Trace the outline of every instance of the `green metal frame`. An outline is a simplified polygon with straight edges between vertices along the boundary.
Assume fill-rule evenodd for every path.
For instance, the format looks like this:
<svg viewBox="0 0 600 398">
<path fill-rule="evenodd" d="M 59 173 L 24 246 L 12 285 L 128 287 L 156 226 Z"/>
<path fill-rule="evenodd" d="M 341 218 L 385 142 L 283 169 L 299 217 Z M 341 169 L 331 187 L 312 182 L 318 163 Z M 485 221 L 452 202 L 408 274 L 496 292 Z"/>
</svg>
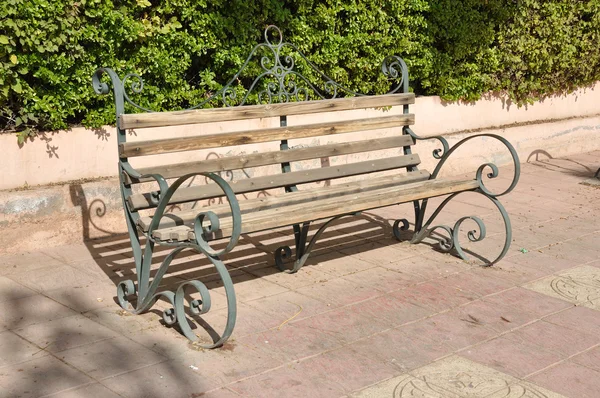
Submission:
<svg viewBox="0 0 600 398">
<path fill-rule="evenodd" d="M 136 280 L 121 281 L 117 287 L 117 298 L 122 308 L 135 314 L 146 312 L 161 298 L 169 302 L 171 307 L 163 311 L 163 320 L 169 325 L 176 325 L 189 340 L 196 342 L 200 340 L 189 325 L 187 314 L 194 316 L 207 313 L 211 307 L 210 292 L 205 284 L 197 280 L 183 281 L 172 291 L 158 289 L 171 263 L 182 251 L 189 249 L 205 255 L 214 266 L 224 285 L 228 306 L 228 317 L 225 328 L 220 335 L 214 336 L 212 344 L 199 344 L 206 349 L 220 346 L 229 338 L 234 329 L 237 312 L 233 282 L 221 258 L 235 247 L 241 233 L 242 217 L 237 199 L 230 186 L 221 176 L 211 173 L 192 173 L 179 178 L 169 184 L 160 174 L 142 175 L 129 163 L 128 158 L 119 158 L 120 187 L 124 211 L 136 269 Z M 262 103 L 297 101 L 364 95 L 345 88 L 321 72 L 293 45 L 283 42 L 281 33 L 276 26 L 268 26 L 264 33 L 265 41 L 254 47 L 248 58 L 235 76 L 220 90 L 190 109 L 204 108 L 219 103 L 223 106 L 241 106 L 251 101 Z M 203 176 L 217 184 L 229 202 L 233 219 L 233 231 L 226 248 L 216 252 L 204 237 L 219 229 L 219 218 L 212 211 L 199 211 L 194 223 L 195 239 L 183 242 L 161 241 L 153 238 L 152 233 L 158 226 L 172 196 L 183 183 L 197 176 Z M 511 240 L 511 226 L 507 213 L 496 198 L 509 192 L 515 187 L 519 177 L 519 160 L 514 148 L 502 137 L 485 134 L 470 137 L 460 142 L 451 149 L 444 137 L 433 137 L 441 142 L 443 148 L 434 151 L 433 156 L 440 161 L 430 178 L 436 178 L 441 168 L 454 150 L 472 138 L 485 136 L 500 140 L 512 155 L 515 166 L 515 174 L 512 184 L 505 192 L 494 194 L 486 189 L 482 179 L 483 169 L 490 168 L 489 178 L 497 178 L 498 168 L 489 162 L 480 167 L 475 174 L 480 187 L 475 191 L 485 196 L 498 208 L 506 224 L 506 241 L 502 253 L 494 262 L 505 255 Z M 449 233 L 449 238 L 441 242 L 442 248 L 448 251 L 454 249 L 460 257 L 467 258 L 458 241 L 457 233 L 462 222 L 468 219 L 475 221 L 480 230 L 468 233 L 469 240 L 476 241 L 485 238 L 485 226 L 479 218 L 473 216 L 460 218 L 452 228 L 445 226 L 431 226 L 434 219 L 448 202 L 459 194 L 452 194 L 444 201 L 427 221 L 423 223 L 428 199 L 413 202 L 415 215 L 415 230 L 411 243 L 418 243 L 435 230 L 441 229 Z M 109 77 L 115 102 L 116 120 L 126 112 L 126 106 L 146 112 L 154 111 L 141 106 L 132 100 L 129 94 L 139 94 L 143 89 L 143 79 L 137 74 L 126 74 L 122 80 L 111 68 L 100 68 L 92 76 L 92 85 L 97 94 L 109 94 L 109 84 L 103 81 L 103 74 Z M 295 241 L 295 259 L 290 269 L 286 265 L 286 260 L 292 257 L 292 249 L 287 246 L 280 247 L 274 253 L 277 266 L 288 273 L 297 272 L 307 260 L 318 239 L 327 227 L 336 220 L 354 213 L 331 218 L 322 225 L 308 243 L 309 222 L 293 225 Z M 150 177 L 159 187 L 152 195 L 156 209 L 148 232 L 141 232 L 137 227 L 140 216 L 129 204 L 127 198 L 133 193 L 131 184 Z M 403 60 L 395 55 L 383 60 L 382 73 L 394 84 L 388 93 L 409 92 L 408 68 Z M 256 56 L 263 71 L 249 85 L 249 89 L 241 89 L 241 73 Z M 153 278 L 150 276 L 155 244 L 170 246 L 172 250 L 161 263 Z M 296 61 L 301 61 L 321 83 L 312 82 L 296 70 Z M 405 218 L 394 223 L 394 233 L 400 240 L 402 231 L 408 229 L 409 222 Z M 118 144 L 126 143 L 126 132 L 117 124 Z M 422 140 L 406 125 L 401 133 L 409 135 L 415 140 Z M 201 299 L 187 300 L 189 288 L 199 293 Z M 292 171 L 289 162 L 280 165 L 283 173 Z M 281 141 L 280 150 L 288 150 L 288 141 Z M 404 146 L 404 154 L 411 154 L 411 146 Z M 284 115 L 280 120 L 281 127 L 288 124 Z M 286 192 L 297 191 L 295 186 L 285 187 Z M 404 105 L 404 113 L 409 113 L 409 106 Z M 418 167 L 408 167 L 410 172 Z M 142 244 L 142 234 L 146 241 Z"/>
</svg>

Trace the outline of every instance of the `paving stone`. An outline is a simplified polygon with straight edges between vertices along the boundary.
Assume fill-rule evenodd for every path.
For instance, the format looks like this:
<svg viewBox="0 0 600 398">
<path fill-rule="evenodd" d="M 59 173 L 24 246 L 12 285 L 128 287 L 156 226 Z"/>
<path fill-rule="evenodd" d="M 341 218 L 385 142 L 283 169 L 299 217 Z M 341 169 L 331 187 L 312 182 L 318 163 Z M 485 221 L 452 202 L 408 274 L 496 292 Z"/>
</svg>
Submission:
<svg viewBox="0 0 600 398">
<path fill-rule="evenodd" d="M 537 317 L 542 317 L 558 311 L 572 306 L 573 305 L 561 300 L 552 298 L 545 295 L 522 288 L 514 288 L 495 295 L 486 296 L 481 300 L 494 304 L 503 304 L 512 306 L 516 309 L 523 311 L 528 312 Z"/>
<path fill-rule="evenodd" d="M 136 315 L 130 313 L 117 306 L 113 306 L 111 307 L 105 307 L 87 312 L 82 315 L 120 334 L 127 335 L 133 332 L 148 328 L 155 327 L 159 321 L 160 317 L 159 313 L 149 312 L 144 314 Z"/>
<path fill-rule="evenodd" d="M 380 291 L 372 287 L 361 286 L 343 279 L 339 278 L 315 284 L 309 286 L 305 286 L 295 290 L 300 293 L 322 301 L 334 307 L 352 304 L 361 301 L 381 295 Z"/>
<path fill-rule="evenodd" d="M 32 344 L 11 331 L 0 332 L 0 367 L 7 365 L 16 364 L 34 359 L 40 358 L 49 354 L 39 347 Z"/>
<path fill-rule="evenodd" d="M 246 345 L 233 339 L 233 341 L 229 341 L 222 349 L 209 350 L 199 349 L 190 349 L 183 355 L 177 358 L 177 363 L 181 363 L 188 367 L 198 374 L 208 377 L 223 385 L 227 384 L 271 370 L 280 366 L 284 363 L 273 356 L 268 354 L 266 350 L 260 350 L 253 346 Z"/>
<path fill-rule="evenodd" d="M 398 371 L 394 366 L 390 364 L 382 363 L 376 359 L 359 354 L 347 346 L 301 361 L 297 366 L 300 371 L 308 375 L 313 379 L 317 379 L 321 375 L 327 375 L 328 381 L 337 383 L 346 393 L 348 393 L 396 375 Z"/>
<path fill-rule="evenodd" d="M 390 296 L 400 300 L 406 301 L 428 309 L 434 312 L 438 312 L 452 308 L 469 302 L 478 298 L 474 293 L 432 282 L 426 282 L 419 285 L 398 291 L 390 294 Z"/>
<path fill-rule="evenodd" d="M 283 272 L 274 266 L 264 267 L 254 270 L 249 270 L 252 274 L 269 282 L 278 285 L 279 288 L 284 287 L 290 289 L 295 289 L 332 279 L 331 275 L 322 271 L 322 267 L 313 265 L 306 265 L 301 268 L 301 270 L 293 274 Z M 320 256 L 317 258 L 323 258 L 326 256 Z M 277 293 L 280 293 L 284 290 L 281 290 Z"/>
<path fill-rule="evenodd" d="M 6 277 L 0 276 L 0 302 L 9 301 L 31 296 L 38 293 Z"/>
<path fill-rule="evenodd" d="M 496 303 L 490 303 L 478 300 L 450 310 L 447 314 L 451 314 L 460 319 L 469 320 L 476 323 L 479 323 L 499 333 L 506 332 L 533 321 L 537 319 L 536 316 L 528 312 L 518 309 L 513 306 Z"/>
<path fill-rule="evenodd" d="M 585 366 L 600 372 L 600 347 L 597 346 L 593 348 L 575 356 L 571 358 L 571 361 L 579 365 Z"/>
<path fill-rule="evenodd" d="M 130 252 L 130 241 L 128 235 L 122 235 L 108 240 L 92 240 L 82 243 L 63 245 L 56 247 L 52 247 L 41 250 L 43 253 L 63 263 L 68 264 L 92 260 L 113 255 L 125 256 L 127 252 Z"/>
<path fill-rule="evenodd" d="M 120 308 L 116 302 L 117 288 L 113 283 L 98 282 L 87 285 L 75 287 L 70 286 L 60 287 L 56 289 L 45 291 L 44 295 L 56 301 L 77 312 L 82 313 L 106 307 L 115 308 Z"/>
<path fill-rule="evenodd" d="M 578 330 L 590 334 L 597 334 L 600 329 L 600 312 L 590 309 L 582 307 L 571 307 L 564 311 L 562 311 L 556 314 L 550 315 L 544 318 L 545 321 L 566 327 L 570 329 Z"/>
<path fill-rule="evenodd" d="M 116 336 L 115 332 L 89 319 L 82 315 L 75 315 L 68 317 L 62 318 L 17 329 L 14 329 L 14 332 L 28 341 L 32 342 L 50 352 L 56 352 L 106 339 L 112 338 Z"/>
<path fill-rule="evenodd" d="M 228 388 L 219 388 L 221 389 L 214 390 L 209 392 L 203 393 L 202 398 L 237 398 L 241 397 L 241 395 Z"/>
<path fill-rule="evenodd" d="M 524 253 L 522 253 L 511 257 L 507 260 L 512 264 L 522 266 L 533 268 L 542 271 L 546 275 L 572 268 L 579 264 L 569 257 L 568 253 L 556 252 L 555 250 L 547 249 L 542 249 Z"/>
<path fill-rule="evenodd" d="M 265 312 L 273 316 L 278 325 L 290 319 L 299 320 L 322 313 L 331 309 L 327 304 L 319 300 L 306 296 L 294 291 L 288 291 L 275 295 L 251 301 L 246 304 L 260 311 Z"/>
<path fill-rule="evenodd" d="M 600 260 L 600 251 L 595 247 L 591 247 L 580 245 L 574 240 L 568 241 L 543 249 L 544 253 L 549 254 L 559 253 L 572 261 L 574 265 L 578 265 Z"/>
<path fill-rule="evenodd" d="M 99 380 L 131 371 L 150 365 L 162 362 L 166 360 L 166 358 L 124 337 L 117 337 L 99 341 L 63 351 L 57 354 L 59 358 L 93 378 Z"/>
<path fill-rule="evenodd" d="M 270 296 L 288 291 L 288 289 L 275 283 L 273 283 L 264 278 L 262 278 L 244 272 L 238 275 L 232 276 L 232 280 L 234 284 L 235 295 L 238 301 L 245 302 L 261 298 Z M 226 295 L 224 288 L 222 287 L 222 281 L 218 280 L 214 285 L 210 284 L 209 288 L 224 296 Z"/>
<path fill-rule="evenodd" d="M 174 361 L 169 361 L 146 367 L 117 376 L 108 378 L 103 380 L 102 384 L 118 394 L 130 398 L 147 398 L 180 397 L 200 396 L 204 392 L 216 389 L 222 387 L 219 383 L 200 373 L 193 370 L 186 364 Z"/>
<path fill-rule="evenodd" d="M 15 254 L 0 256 L 0 268 L 3 276 L 9 276 L 14 274 L 18 274 L 31 271 L 37 269 L 53 266 L 61 266 L 65 264 L 42 252 L 23 252 Z"/>
<path fill-rule="evenodd" d="M 76 388 L 50 395 L 47 397 L 58 398 L 78 398 L 82 397 L 89 398 L 116 398 L 121 397 L 106 387 L 99 383 L 93 383 L 80 388 Z"/>
<path fill-rule="evenodd" d="M 548 389 L 572 398 L 596 398 L 600 389 L 600 372 L 587 368 L 569 361 L 566 361 L 531 377 L 529 381 Z"/>
<path fill-rule="evenodd" d="M 422 279 L 413 275 L 390 270 L 383 267 L 376 267 L 366 270 L 357 272 L 343 277 L 346 280 L 356 284 L 376 289 L 384 293 L 389 292 L 413 285 L 422 280 Z"/>
<path fill-rule="evenodd" d="M 503 398 L 512 397 L 555 398 L 565 398 L 564 396 L 555 392 L 545 389 L 534 384 L 523 381 L 518 382 L 509 386 L 505 389 L 492 394 L 485 398 Z"/>
<path fill-rule="evenodd" d="M 484 364 L 498 370 L 516 377 L 522 378 L 547 367 L 561 360 L 561 355 L 543 349 L 536 345 L 531 344 L 525 341 L 505 335 L 479 345 L 465 349 L 460 354 L 470 360 Z"/>
<path fill-rule="evenodd" d="M 532 397 L 561 398 L 561 396 L 526 382 L 520 381 L 508 375 L 461 357 L 452 356 L 418 369 L 408 374 L 395 377 L 350 395 L 355 398 L 375 398 L 392 396 L 400 398 L 411 397 L 444 398 L 477 397 Z"/>
<path fill-rule="evenodd" d="M 13 274 L 10 278 L 32 289 L 40 292 L 44 292 L 52 289 L 68 287 L 74 289 L 91 286 L 97 283 L 95 279 L 90 276 L 67 265 L 60 266 L 50 266 L 26 272 L 21 272 L 17 274 Z"/>
<path fill-rule="evenodd" d="M 274 370 L 242 381 L 228 386 L 231 389 L 239 393 L 243 396 L 254 397 L 265 397 L 292 398 L 303 397 L 326 398 L 336 397 L 342 395 L 344 391 L 339 384 L 329 378 L 327 374 L 309 375 L 302 371 L 295 362 Z"/>
<path fill-rule="evenodd" d="M 361 354 L 394 366 L 402 373 L 422 366 L 451 353 L 452 349 L 439 340 L 426 335 L 416 335 L 405 332 L 400 328 L 396 328 L 356 342 L 352 346 L 353 350 Z"/>
<path fill-rule="evenodd" d="M 471 270 L 448 276 L 436 281 L 441 284 L 472 292 L 480 296 L 485 296 L 491 294 L 500 292 L 514 286 L 513 284 L 505 280 L 502 280 L 493 276 L 496 272 L 492 271 L 492 267 L 482 267 L 475 272 Z"/>
<path fill-rule="evenodd" d="M 244 303 L 237 303 L 237 316 L 235 328 L 235 333 L 238 338 L 246 335 L 255 334 L 280 325 L 280 317 L 261 311 Z M 223 331 L 225 327 L 227 319 L 227 309 L 211 311 L 201 316 L 202 322 L 219 333 Z M 208 336 L 206 332 L 206 326 L 201 326 L 196 331 L 197 335 L 204 339 Z"/>
<path fill-rule="evenodd" d="M 417 256 L 400 260 L 386 265 L 384 267 L 397 271 L 414 275 L 420 276 L 422 281 L 433 279 L 443 278 L 453 274 L 467 270 L 470 266 L 452 256 L 440 253 L 432 253 L 427 255 Z M 418 277 L 413 279 L 418 282 Z"/>
<path fill-rule="evenodd" d="M 584 265 L 548 277 L 527 285 L 525 287 L 531 290 L 564 300 L 576 304 L 581 304 L 600 311 L 600 268 L 592 266 Z"/>
<path fill-rule="evenodd" d="M 398 326 L 430 315 L 434 312 L 429 309 L 410 303 L 399 298 L 388 295 L 384 295 L 360 303 L 345 307 L 348 311 L 355 312 L 381 319 L 391 327 Z"/>
<path fill-rule="evenodd" d="M 292 324 L 283 326 L 281 329 L 276 328 L 256 334 L 235 339 L 240 344 L 255 348 L 261 351 L 283 363 L 300 359 L 340 347 L 344 343 L 331 334 L 311 328 L 304 324 Z"/>
<path fill-rule="evenodd" d="M 588 349 L 600 343 L 600 338 L 597 334 L 593 335 L 570 329 L 544 321 L 539 321 L 518 329 L 507 336 L 519 341 L 538 346 L 545 350 L 559 354 L 565 358 Z"/>
<path fill-rule="evenodd" d="M 434 340 L 443 342 L 447 346 L 455 350 L 459 350 L 465 347 L 481 342 L 497 335 L 497 332 L 492 329 L 485 326 L 481 322 L 470 317 L 461 317 L 459 313 L 451 311 L 451 312 L 436 315 L 426 319 L 400 327 L 399 329 L 410 335 L 418 335 L 427 336 Z"/>
<path fill-rule="evenodd" d="M 389 379 L 348 395 L 352 398 L 371 398 L 392 397 L 396 397 L 400 398 L 409 397 L 442 398 L 437 391 L 432 394 L 431 391 L 423 391 L 423 389 L 427 390 L 428 386 L 423 386 L 425 383 L 407 374 L 403 374 Z M 454 397 L 447 397 L 450 398 L 456 398 Z"/>
<path fill-rule="evenodd" d="M 4 324 L 8 329 L 14 329 L 33 324 L 41 323 L 74 315 L 76 315 L 76 312 L 44 296 L 37 294 L 37 295 L 6 301 L 0 303 L 0 324 Z"/>
<path fill-rule="evenodd" d="M 389 323 L 381 319 L 360 311 L 359 305 L 337 309 L 305 319 L 291 322 L 293 325 L 297 325 L 307 329 L 311 329 L 319 333 L 323 333 L 331 336 L 335 339 L 346 343 L 350 343 L 356 340 L 390 328 Z"/>
<path fill-rule="evenodd" d="M 459 356 L 451 356 L 412 371 L 410 375 L 416 378 L 420 383 L 414 383 L 415 391 L 420 391 L 423 393 L 438 393 L 442 396 L 455 397 L 484 397 L 502 391 L 507 391 L 510 385 L 518 382 L 518 380 L 506 374 Z"/>
<path fill-rule="evenodd" d="M 67 365 L 52 356 L 43 356 L 45 357 L 35 359 L 15 365 L 11 365 L 0 368 L 0 386 L 11 393 L 11 397 L 37 397 L 61 391 L 67 389 L 90 383 L 92 381 L 89 377 Z"/>
</svg>

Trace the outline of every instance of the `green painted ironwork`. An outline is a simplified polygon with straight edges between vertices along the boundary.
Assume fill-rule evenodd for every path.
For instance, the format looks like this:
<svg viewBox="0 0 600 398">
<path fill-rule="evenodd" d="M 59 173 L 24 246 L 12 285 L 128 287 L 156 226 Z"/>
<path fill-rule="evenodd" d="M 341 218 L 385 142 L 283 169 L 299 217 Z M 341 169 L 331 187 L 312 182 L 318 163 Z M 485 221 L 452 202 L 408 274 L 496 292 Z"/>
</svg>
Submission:
<svg viewBox="0 0 600 398">
<path fill-rule="evenodd" d="M 186 316 L 197 316 L 207 313 L 211 307 L 210 291 L 205 284 L 197 280 L 184 281 L 173 290 L 160 290 L 161 282 L 173 260 L 185 250 L 192 250 L 202 254 L 212 263 L 223 283 L 227 299 L 228 309 L 226 326 L 221 334 L 211 333 L 214 342 L 200 346 L 207 348 L 220 347 L 231 335 L 235 325 L 237 309 L 233 283 L 221 257 L 233 250 L 240 236 L 243 221 L 238 201 L 230 186 L 221 176 L 211 173 L 194 173 L 183 176 L 170 184 L 160 174 L 142 175 L 129 163 L 128 158 L 119 158 L 120 187 L 124 211 L 136 269 L 136 280 L 124 280 L 117 285 L 117 297 L 122 308 L 135 314 L 146 312 L 161 298 L 172 304 L 163 313 L 163 320 L 168 325 L 177 325 L 183 334 L 192 341 L 198 341 L 198 337 L 191 328 Z M 265 29 L 263 42 L 254 47 L 238 72 L 217 92 L 211 94 L 202 102 L 188 109 L 197 109 L 212 106 L 241 106 L 251 102 L 269 104 L 273 102 L 305 101 L 319 99 L 366 95 L 345 88 L 321 72 L 292 44 L 284 42 L 280 31 L 275 25 Z M 195 238 L 184 241 L 161 241 L 153 237 L 153 231 L 158 227 L 172 196 L 183 183 L 197 176 L 202 176 L 218 185 L 229 202 L 233 224 L 232 233 L 225 248 L 219 251 L 213 249 L 204 236 L 219 230 L 220 222 L 218 216 L 210 211 L 199 211 L 193 226 Z M 410 135 L 414 140 L 437 139 L 442 147 L 433 151 L 433 157 L 439 161 L 430 178 L 435 178 L 451 154 L 466 141 L 476 137 L 496 138 L 507 147 L 513 158 L 515 169 L 513 181 L 507 190 L 496 195 L 484 186 L 483 172 L 489 168 L 488 178 L 498 177 L 498 169 L 493 163 L 485 163 L 478 168 L 476 176 L 479 186 L 476 191 L 490 200 L 502 215 L 505 225 L 506 237 L 503 251 L 492 263 L 496 262 L 506 254 L 511 240 L 511 227 L 508 215 L 497 198 L 511 191 L 519 179 L 519 161 L 515 149 L 502 137 L 489 134 L 477 135 L 461 141 L 451 148 L 444 137 L 419 137 L 406 125 L 401 134 Z M 474 221 L 478 228 L 467 233 L 469 240 L 480 241 L 486 237 L 485 225 L 482 220 L 474 216 L 462 217 L 452 227 L 432 224 L 436 217 L 447 204 L 459 193 L 446 198 L 425 222 L 425 216 L 428 200 L 414 201 L 415 229 L 410 241 L 417 244 L 435 231 L 445 231 L 449 237 L 440 239 L 440 247 L 445 251 L 454 251 L 462 258 L 467 258 L 458 239 L 459 227 L 467 220 Z M 113 93 L 117 119 L 130 107 L 137 111 L 154 112 L 135 102 L 131 97 L 142 92 L 144 83 L 140 75 L 129 73 L 121 79 L 111 68 L 100 68 L 93 74 L 92 83 L 96 94 L 110 93 L 109 83 L 103 81 L 103 74 L 108 76 Z M 292 249 L 288 246 L 279 247 L 274 253 L 276 264 L 283 272 L 295 273 L 304 265 L 325 229 L 340 218 L 360 214 L 354 213 L 334 217 L 324 222 L 307 244 L 310 222 L 293 225 L 295 242 L 295 260 L 289 268 L 285 262 L 292 257 Z M 129 206 L 127 199 L 132 193 L 131 181 L 136 182 L 148 178 L 156 182 L 158 189 L 151 194 L 156 208 L 148 231 L 142 234 L 137 227 L 141 215 Z M 400 57 L 390 56 L 383 60 L 381 71 L 393 84 L 388 93 L 409 93 L 408 67 Z M 246 89 L 240 87 L 242 73 L 252 60 L 257 57 L 262 70 Z M 151 278 L 151 269 L 155 245 L 169 246 L 173 248 Z M 395 222 L 393 230 L 396 237 L 402 240 L 402 232 L 407 231 L 410 225 L 406 218 Z M 311 71 L 312 81 L 296 70 L 298 61 Z M 127 135 L 117 122 L 118 144 L 126 143 Z M 282 163 L 281 168 L 283 173 L 292 171 L 289 163 Z M 193 289 L 201 298 L 192 300 L 188 293 Z M 288 141 L 281 141 L 280 150 L 288 150 Z M 296 192 L 297 186 L 284 187 L 286 192 Z M 411 154 L 411 146 L 405 146 L 402 151 L 407 155 Z M 280 120 L 281 127 L 288 124 L 284 115 Z M 403 113 L 409 114 L 409 105 L 403 105 Z M 417 170 L 417 166 L 410 166 L 409 171 Z"/>
<path fill-rule="evenodd" d="M 516 187 L 520 176 L 520 163 L 518 155 L 513 146 L 503 137 L 493 134 L 479 134 L 468 137 L 458 142 L 451 148 L 446 139 L 440 136 L 422 137 L 415 134 L 409 127 L 405 127 L 404 131 L 416 140 L 434 139 L 440 142 L 441 146 L 432 152 L 432 156 L 439 161 L 429 179 L 436 178 L 446 162 L 454 152 L 464 144 L 474 139 L 490 138 L 498 141 L 506 147 L 512 159 L 514 171 L 510 186 L 500 193 L 491 192 L 485 185 L 483 178 L 483 174 L 486 169 L 491 169 L 486 178 L 493 179 L 499 177 L 499 168 L 493 163 L 484 163 L 478 167 L 475 178 L 479 186 L 475 191 L 490 200 L 501 215 L 505 228 L 505 241 L 500 253 L 494 260 L 487 262 L 488 266 L 493 265 L 504 257 L 508 251 L 512 240 L 512 229 L 509 216 L 502 204 L 496 198 L 508 194 Z M 469 257 L 465 253 L 459 241 L 459 230 L 464 221 L 471 220 L 477 225 L 477 229 L 468 231 L 467 236 L 471 242 L 478 242 L 486 238 L 486 230 L 484 222 L 476 216 L 466 216 L 457 220 L 453 227 L 445 225 L 430 226 L 444 207 L 453 199 L 464 192 L 460 192 L 448 196 L 424 223 L 428 199 L 423 199 L 415 207 L 416 211 L 413 236 L 409 239 L 411 243 L 420 243 L 438 229 L 447 232 L 448 237 L 440 239 L 438 245 L 441 251 L 448 252 L 455 251 L 462 260 L 468 261 Z M 393 227 L 394 235 L 398 240 L 402 240 L 403 232 L 408 231 L 410 225 L 407 219 L 400 219 L 395 221 Z"/>
</svg>

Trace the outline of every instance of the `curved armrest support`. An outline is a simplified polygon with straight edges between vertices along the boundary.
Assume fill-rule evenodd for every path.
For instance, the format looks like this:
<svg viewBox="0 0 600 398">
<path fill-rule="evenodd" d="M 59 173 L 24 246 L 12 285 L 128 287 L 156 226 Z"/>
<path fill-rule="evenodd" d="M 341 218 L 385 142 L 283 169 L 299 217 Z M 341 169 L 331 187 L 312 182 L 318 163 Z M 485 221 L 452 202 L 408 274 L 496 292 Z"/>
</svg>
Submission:
<svg viewBox="0 0 600 398">
<path fill-rule="evenodd" d="M 490 197 L 494 198 L 505 195 L 513 190 L 518 182 L 520 174 L 520 163 L 518 155 L 513 146 L 504 138 L 498 135 L 492 134 L 478 134 L 466 138 L 460 141 L 447 151 L 445 145 L 443 153 L 439 162 L 431 175 L 430 179 L 435 179 L 443 166 L 452 153 L 455 151 L 466 142 L 476 138 L 487 137 L 495 139 L 499 141 L 507 148 L 511 155 L 514 167 L 514 174 L 511 183 L 507 189 L 500 193 L 493 193 L 486 188 L 483 179 L 483 173 L 487 167 L 491 171 L 487 174 L 487 178 L 492 179 L 498 177 L 499 173 L 498 167 L 493 163 L 485 163 L 479 166 L 476 173 L 476 178 L 479 186 L 479 190 Z M 444 143 L 446 140 L 441 137 L 431 137 L 433 138 L 442 139 Z"/>
<path fill-rule="evenodd" d="M 146 174 L 142 175 L 132 167 L 129 163 L 125 162 L 120 162 L 121 167 L 122 171 L 130 177 L 137 180 L 146 178 L 150 178 L 154 180 L 158 183 L 159 187 L 159 191 L 152 192 L 152 201 L 154 205 L 158 205 L 160 201 L 162 195 L 168 191 L 168 184 L 162 175 L 158 174 Z"/>
<path fill-rule="evenodd" d="M 441 159 L 448 153 L 449 149 L 449 145 L 447 141 L 444 137 L 440 136 L 422 137 L 413 132 L 410 127 L 405 127 L 403 130 L 415 140 L 428 140 L 433 139 L 438 140 L 441 144 L 443 148 L 438 148 L 433 150 L 432 155 L 435 159 Z"/>
<path fill-rule="evenodd" d="M 208 178 L 214 181 L 223 191 L 229 203 L 232 217 L 232 233 L 227 245 L 222 251 L 215 251 L 204 238 L 204 233 L 212 233 L 216 231 L 220 228 L 220 224 L 218 216 L 212 211 L 199 212 L 196 216 L 194 224 L 195 237 L 198 248 L 206 255 L 210 257 L 216 258 L 228 253 L 234 248 L 238 241 L 241 233 L 241 213 L 238 201 L 231 187 L 224 179 L 217 175 L 212 173 L 191 173 L 178 178 L 160 197 L 159 202 L 148 231 L 148 236 L 151 236 L 153 232 L 158 226 L 168 204 L 174 194 L 183 183 L 190 178 L 200 175 Z M 209 222 L 209 226 L 205 227 L 202 224 L 206 218 Z"/>
</svg>

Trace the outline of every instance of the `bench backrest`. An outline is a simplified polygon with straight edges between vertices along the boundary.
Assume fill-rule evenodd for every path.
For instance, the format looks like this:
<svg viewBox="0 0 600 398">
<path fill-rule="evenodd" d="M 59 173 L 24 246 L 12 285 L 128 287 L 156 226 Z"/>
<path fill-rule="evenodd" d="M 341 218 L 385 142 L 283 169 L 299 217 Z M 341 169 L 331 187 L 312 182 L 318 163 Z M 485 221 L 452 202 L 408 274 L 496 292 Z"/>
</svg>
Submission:
<svg viewBox="0 0 600 398">
<path fill-rule="evenodd" d="M 146 167 L 134 169 L 141 174 L 159 174 L 168 179 L 196 172 L 227 173 L 233 177 L 233 170 L 245 170 L 273 165 L 281 165 L 279 172 L 230 182 L 235 194 L 242 194 L 278 188 L 294 189 L 295 185 L 331 180 L 404 168 L 411 172 L 420 162 L 419 157 L 411 153 L 412 137 L 404 133 L 403 128 L 414 123 L 414 115 L 409 113 L 408 105 L 415 103 L 414 94 L 408 92 L 408 74 L 405 63 L 398 57 L 387 57 L 382 67 L 384 73 L 400 82 L 389 95 L 360 95 L 346 90 L 343 94 L 354 93 L 354 97 L 340 97 L 343 88 L 325 76 L 325 89 L 321 90 L 295 71 L 290 56 L 283 57 L 282 49 L 290 45 L 281 41 L 274 45 L 267 35 L 277 28 L 269 27 L 265 32 L 265 42 L 255 47 L 252 54 L 265 47 L 273 52 L 274 60 L 268 69 L 261 60 L 265 72 L 252 83 L 249 93 L 263 79 L 271 79 L 262 94 L 263 104 L 245 105 L 247 93 L 240 106 L 188 110 L 169 112 L 125 113 L 124 103 L 134 104 L 125 93 L 125 80 L 115 79 L 114 71 L 100 70 L 110 74 L 115 91 L 120 164 L 127 169 L 132 168 L 129 162 L 141 157 L 150 157 L 181 152 L 227 148 L 234 153 L 241 153 L 246 145 L 273 142 L 279 142 L 279 150 L 271 150 Z M 132 212 L 156 206 L 155 195 L 151 192 L 132 193 L 130 185 L 150 181 L 152 178 L 134 178 L 125 174 L 123 179 L 126 199 Z M 280 127 L 250 128 L 223 133 L 206 133 L 206 126 L 216 123 L 241 121 L 278 117 Z M 180 188 L 170 202 L 176 204 L 222 196 L 222 191 L 214 184 Z M 291 163 L 338 156 L 360 154 L 368 151 L 370 156 L 353 156 L 345 164 L 292 171 Z M 193 125 L 196 135 L 157 139 L 153 137 L 154 128 Z M 321 139 L 330 141 L 335 136 L 334 142 L 316 146 L 290 147 L 289 140 Z M 400 107 L 401 112 L 363 112 L 362 116 L 348 118 L 348 111 Z M 326 121 L 305 123 L 301 120 L 307 115 L 319 117 L 326 113 Z M 139 140 L 128 143 L 126 131 L 134 130 Z M 227 84 L 222 91 L 212 96 L 225 98 L 231 87 Z M 93 83 L 98 90 L 103 88 L 97 72 Z M 334 98 L 324 98 L 327 91 Z M 237 81 L 238 73 L 230 82 Z M 380 157 L 370 155 L 377 152 Z M 278 104 L 274 100 L 285 101 Z"/>
</svg>

